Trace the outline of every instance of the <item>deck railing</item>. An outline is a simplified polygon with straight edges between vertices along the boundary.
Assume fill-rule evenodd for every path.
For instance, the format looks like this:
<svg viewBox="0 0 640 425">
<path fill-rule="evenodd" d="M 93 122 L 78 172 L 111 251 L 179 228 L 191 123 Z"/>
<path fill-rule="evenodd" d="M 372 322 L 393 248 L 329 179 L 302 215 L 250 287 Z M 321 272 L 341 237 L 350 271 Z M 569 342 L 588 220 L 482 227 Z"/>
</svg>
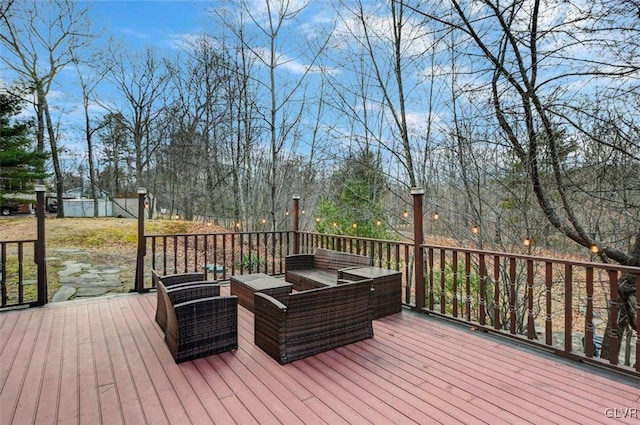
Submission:
<svg viewBox="0 0 640 425">
<path fill-rule="evenodd" d="M 0 309 L 19 307 L 31 307 L 45 305 L 48 297 L 45 240 L 45 194 L 46 188 L 42 185 L 35 185 L 36 197 L 36 222 L 37 238 L 32 240 L 0 241 Z"/>
<path fill-rule="evenodd" d="M 29 306 L 38 304 L 37 266 L 35 261 L 36 251 L 36 240 L 22 240 L 18 241 L 0 241 L 0 307 L 8 307 Z"/>
<path fill-rule="evenodd" d="M 608 264 L 549 258 L 425 244 L 421 246 L 425 261 L 425 312 L 469 324 L 478 330 L 494 332 L 532 344 L 568 358 L 620 369 L 640 375 L 640 364 L 635 360 L 640 350 L 640 342 L 630 326 L 640 327 L 640 318 L 636 309 L 632 325 L 626 324 L 619 332 L 617 324 L 620 317 L 618 287 L 621 278 L 636 280 L 636 298 L 640 292 L 640 268 Z M 608 347 L 606 358 L 598 357 Z"/>
<path fill-rule="evenodd" d="M 636 288 L 636 297 L 640 297 L 640 268 L 563 259 L 557 259 L 473 249 L 309 232 L 298 230 L 298 197 L 294 197 L 294 230 L 283 232 L 254 232 L 193 235 L 145 235 L 146 246 L 151 248 L 150 266 L 160 270 L 162 274 L 203 270 L 219 280 L 226 280 L 230 275 L 257 272 L 278 275 L 284 273 L 284 258 L 287 254 L 312 252 L 317 247 L 370 256 L 375 266 L 403 272 L 403 302 L 414 309 L 467 324 L 476 330 L 500 334 L 571 359 L 592 363 L 640 376 L 640 363 L 635 360 L 640 346 L 634 327 L 640 328 L 640 311 L 626 311 L 632 318 L 619 328 L 620 319 L 618 285 L 620 279 L 634 279 Z M 422 241 L 422 191 L 416 190 L 414 194 L 414 240 Z"/>
<path fill-rule="evenodd" d="M 145 269 L 154 268 L 162 275 L 189 272 L 204 272 L 208 279 L 224 281 L 237 274 L 262 273 L 273 275 L 284 274 L 284 257 L 294 252 L 293 244 L 294 238 L 292 231 L 278 231 L 274 232 L 236 232 L 197 234 L 144 235 L 147 254 L 145 261 Z M 146 290 L 152 287 L 151 279 L 145 279 L 141 289 Z"/>
</svg>

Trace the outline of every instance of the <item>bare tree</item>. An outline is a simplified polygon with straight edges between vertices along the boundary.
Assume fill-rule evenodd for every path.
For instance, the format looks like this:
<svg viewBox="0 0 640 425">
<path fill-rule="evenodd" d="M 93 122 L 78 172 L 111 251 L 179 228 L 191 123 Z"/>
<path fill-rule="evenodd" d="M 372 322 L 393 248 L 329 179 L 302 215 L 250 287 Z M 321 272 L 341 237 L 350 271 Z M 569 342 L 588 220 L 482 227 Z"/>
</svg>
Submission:
<svg viewBox="0 0 640 425">
<path fill-rule="evenodd" d="M 96 125 L 92 124 L 90 112 L 91 97 L 96 88 L 104 78 L 104 74 L 95 73 L 91 68 L 88 73 L 80 64 L 78 59 L 74 64 L 76 68 L 81 89 L 82 101 L 82 105 L 84 116 L 84 132 L 87 149 L 87 158 L 89 169 L 89 173 L 90 191 L 94 206 L 94 216 L 98 217 L 99 213 L 98 208 L 97 175 L 95 156 L 94 142 L 93 135 L 100 129 L 100 125 Z"/>
<path fill-rule="evenodd" d="M 299 40 L 295 43 L 285 42 L 284 27 L 295 23 L 298 16 L 306 10 L 307 3 L 288 0 L 266 0 L 259 2 L 240 0 L 237 4 L 237 16 L 219 15 L 229 39 L 233 39 L 265 70 L 264 74 L 253 74 L 252 78 L 259 83 L 259 89 L 264 95 L 264 114 L 262 118 L 268 143 L 269 159 L 269 211 L 271 227 L 275 229 L 282 216 L 276 213 L 281 202 L 285 184 L 291 180 L 291 176 L 286 176 L 291 168 L 282 166 L 290 160 L 303 134 L 300 129 L 304 114 L 309 104 L 306 89 L 311 75 L 316 72 L 315 64 L 324 48 L 328 38 L 318 38 L 319 42 L 314 47 Z M 297 52 L 292 50 L 292 46 L 298 46 Z M 286 46 L 289 50 L 283 51 Z"/>
<path fill-rule="evenodd" d="M 136 185 L 141 186 L 146 185 L 144 172 L 151 156 L 158 144 L 157 140 L 153 141 L 149 139 L 155 121 L 165 109 L 169 77 L 164 61 L 152 50 L 148 48 L 141 54 L 134 53 L 115 43 L 111 43 L 109 49 L 105 53 L 103 66 L 106 71 L 106 78 L 111 82 L 122 99 L 119 110 L 111 110 L 112 114 L 120 114 L 123 118 L 131 137 L 135 154 L 135 169 Z M 111 105 L 104 103 L 105 108 L 109 109 Z"/>
<path fill-rule="evenodd" d="M 613 260 L 626 265 L 640 265 L 640 193 L 637 183 L 640 147 L 637 141 L 637 123 L 640 68 L 635 59 L 639 53 L 637 7 L 629 8 L 632 3 L 622 0 L 601 0 L 582 5 L 551 0 L 497 2 L 488 0 L 472 4 L 450 0 L 450 10 L 419 11 L 432 22 L 456 34 L 460 40 L 458 53 L 467 56 L 466 71 L 474 80 L 470 91 L 459 93 L 493 110 L 493 117 L 485 123 L 500 130 L 498 143 L 505 144 L 522 165 L 541 211 L 552 226 L 579 246 L 598 250 L 602 261 Z M 617 163 L 600 161 L 597 168 L 615 173 L 622 179 L 596 189 L 586 146 L 600 146 L 607 155 L 618 157 Z M 619 322 L 618 333 L 627 326 L 635 327 L 635 281 L 624 275 L 620 285 L 621 311 L 627 315 Z M 617 199 L 621 193 L 626 193 L 625 211 L 630 218 L 629 226 L 615 235 L 600 231 L 604 227 L 612 229 L 620 215 L 611 213 L 621 204 Z M 603 208 L 609 212 L 598 221 L 593 219 L 593 212 Z"/>
<path fill-rule="evenodd" d="M 75 54 L 90 42 L 94 36 L 91 32 L 87 7 L 78 7 L 78 3 L 70 0 L 56 0 L 49 2 L 33 1 L 9 2 L 0 17 L 1 26 L 0 39 L 7 53 L 0 56 L 1 61 L 19 76 L 20 84 L 31 89 L 34 95 L 33 103 L 36 111 L 37 135 L 37 145 L 40 152 L 45 152 L 45 130 L 48 137 L 54 171 L 56 178 L 56 189 L 58 205 L 57 217 L 64 217 L 62 198 L 63 190 L 63 176 L 59 158 L 59 150 L 57 134 L 48 99 L 55 78 L 60 71 L 75 60 Z"/>
<path fill-rule="evenodd" d="M 343 43 L 342 48 L 360 58 L 366 69 L 363 74 L 368 78 L 368 100 L 372 105 L 381 106 L 385 112 L 381 124 L 387 129 L 378 140 L 402 167 L 408 186 L 424 185 L 425 166 L 431 145 L 431 104 L 433 93 L 426 85 L 426 79 L 420 77 L 425 58 L 433 57 L 432 49 L 434 45 L 428 33 L 421 28 L 416 13 L 402 2 L 393 1 L 377 3 L 360 2 L 343 2 L 339 14 L 342 21 L 342 28 L 350 34 L 351 43 Z M 410 123 L 410 115 L 418 114 L 426 118 L 419 126 Z M 424 140 L 423 146 L 418 142 Z"/>
</svg>

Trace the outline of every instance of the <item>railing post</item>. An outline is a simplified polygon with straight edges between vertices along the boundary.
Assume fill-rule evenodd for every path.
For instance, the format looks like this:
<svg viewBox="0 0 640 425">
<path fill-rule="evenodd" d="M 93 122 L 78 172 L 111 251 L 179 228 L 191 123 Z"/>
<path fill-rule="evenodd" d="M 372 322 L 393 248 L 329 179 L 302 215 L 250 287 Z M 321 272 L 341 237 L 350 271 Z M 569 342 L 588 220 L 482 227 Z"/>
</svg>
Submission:
<svg viewBox="0 0 640 425">
<path fill-rule="evenodd" d="M 424 193 L 424 189 L 420 187 L 411 187 L 411 193 L 413 200 L 414 232 L 414 250 L 415 260 L 414 265 L 415 299 L 416 309 L 420 310 L 425 307 L 425 293 L 424 270 L 424 261 L 422 244 L 424 243 L 423 216 L 423 207 L 422 205 Z"/>
<path fill-rule="evenodd" d="M 144 292 L 144 257 L 146 254 L 146 243 L 144 231 L 145 201 L 146 193 L 147 193 L 146 188 L 138 188 L 138 243 L 136 267 L 135 286 L 135 291 L 139 293 Z"/>
<path fill-rule="evenodd" d="M 300 195 L 296 194 L 292 195 L 293 203 L 293 223 L 294 239 L 294 243 L 293 254 L 300 254 L 300 246 L 299 223 L 299 212 L 300 214 L 299 205 Z"/>
<path fill-rule="evenodd" d="M 45 198 L 46 186 L 42 185 L 35 185 L 36 197 L 37 238 L 35 249 L 35 260 L 37 267 L 37 285 L 38 289 L 37 304 L 39 306 L 45 305 L 48 301 L 47 279 L 46 256 L 45 217 Z"/>
</svg>

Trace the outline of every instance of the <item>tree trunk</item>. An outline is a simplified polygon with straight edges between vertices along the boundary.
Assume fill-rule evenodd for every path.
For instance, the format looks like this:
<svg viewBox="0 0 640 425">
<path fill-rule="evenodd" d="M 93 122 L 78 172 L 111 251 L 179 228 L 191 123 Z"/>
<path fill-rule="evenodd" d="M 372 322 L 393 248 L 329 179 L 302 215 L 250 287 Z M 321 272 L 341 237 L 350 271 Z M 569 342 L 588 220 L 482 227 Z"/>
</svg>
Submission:
<svg viewBox="0 0 640 425">
<path fill-rule="evenodd" d="M 63 176 L 58 153 L 57 140 L 50 113 L 45 93 L 41 89 L 38 92 L 38 100 L 42 107 L 42 108 L 46 122 L 46 126 L 48 133 L 51 151 L 51 157 L 54 169 L 54 173 L 56 181 L 56 196 L 58 205 L 57 208 L 57 218 L 64 218 L 63 191 L 64 193 Z"/>
</svg>

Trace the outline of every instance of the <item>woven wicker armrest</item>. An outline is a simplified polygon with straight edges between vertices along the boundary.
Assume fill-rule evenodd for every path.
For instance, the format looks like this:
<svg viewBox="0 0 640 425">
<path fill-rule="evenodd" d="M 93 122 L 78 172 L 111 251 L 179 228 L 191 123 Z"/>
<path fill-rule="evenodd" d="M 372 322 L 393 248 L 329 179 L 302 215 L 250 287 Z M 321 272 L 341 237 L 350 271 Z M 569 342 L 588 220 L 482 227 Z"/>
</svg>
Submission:
<svg viewBox="0 0 640 425">
<path fill-rule="evenodd" d="M 267 294 L 261 293 L 254 293 L 254 343 L 266 353 L 281 363 L 286 362 L 282 357 L 286 355 L 286 305 Z"/>
<path fill-rule="evenodd" d="M 238 318 L 237 313 L 238 298 L 234 296 L 224 296 L 222 297 L 211 297 L 198 299 L 173 305 L 167 312 L 167 331 L 165 335 L 165 341 L 176 363 L 194 359 L 238 348 L 237 339 Z"/>
<path fill-rule="evenodd" d="M 194 273 L 183 273 L 161 276 L 160 275 L 160 279 L 166 287 L 172 286 L 176 284 L 195 281 L 204 281 L 205 277 L 204 273 L 192 272 Z"/>
<path fill-rule="evenodd" d="M 164 283 L 164 279 L 161 278 L 158 282 L 157 291 L 157 304 L 155 320 L 163 331 L 166 331 L 167 313 L 167 303 L 175 304 L 193 299 L 216 296 L 220 295 L 220 289 L 219 284 L 215 281 L 200 281 L 177 283 L 168 287 Z M 171 293 L 171 299 L 167 299 L 169 293 Z"/>
<path fill-rule="evenodd" d="M 307 269 L 313 267 L 314 258 L 314 254 L 294 254 L 285 256 L 285 270 Z"/>
<path fill-rule="evenodd" d="M 205 281 L 203 282 L 191 282 L 183 284 L 175 285 L 166 289 L 166 293 L 172 304 L 174 305 L 202 298 L 204 298 L 220 296 L 220 285 L 215 281 Z"/>
</svg>

